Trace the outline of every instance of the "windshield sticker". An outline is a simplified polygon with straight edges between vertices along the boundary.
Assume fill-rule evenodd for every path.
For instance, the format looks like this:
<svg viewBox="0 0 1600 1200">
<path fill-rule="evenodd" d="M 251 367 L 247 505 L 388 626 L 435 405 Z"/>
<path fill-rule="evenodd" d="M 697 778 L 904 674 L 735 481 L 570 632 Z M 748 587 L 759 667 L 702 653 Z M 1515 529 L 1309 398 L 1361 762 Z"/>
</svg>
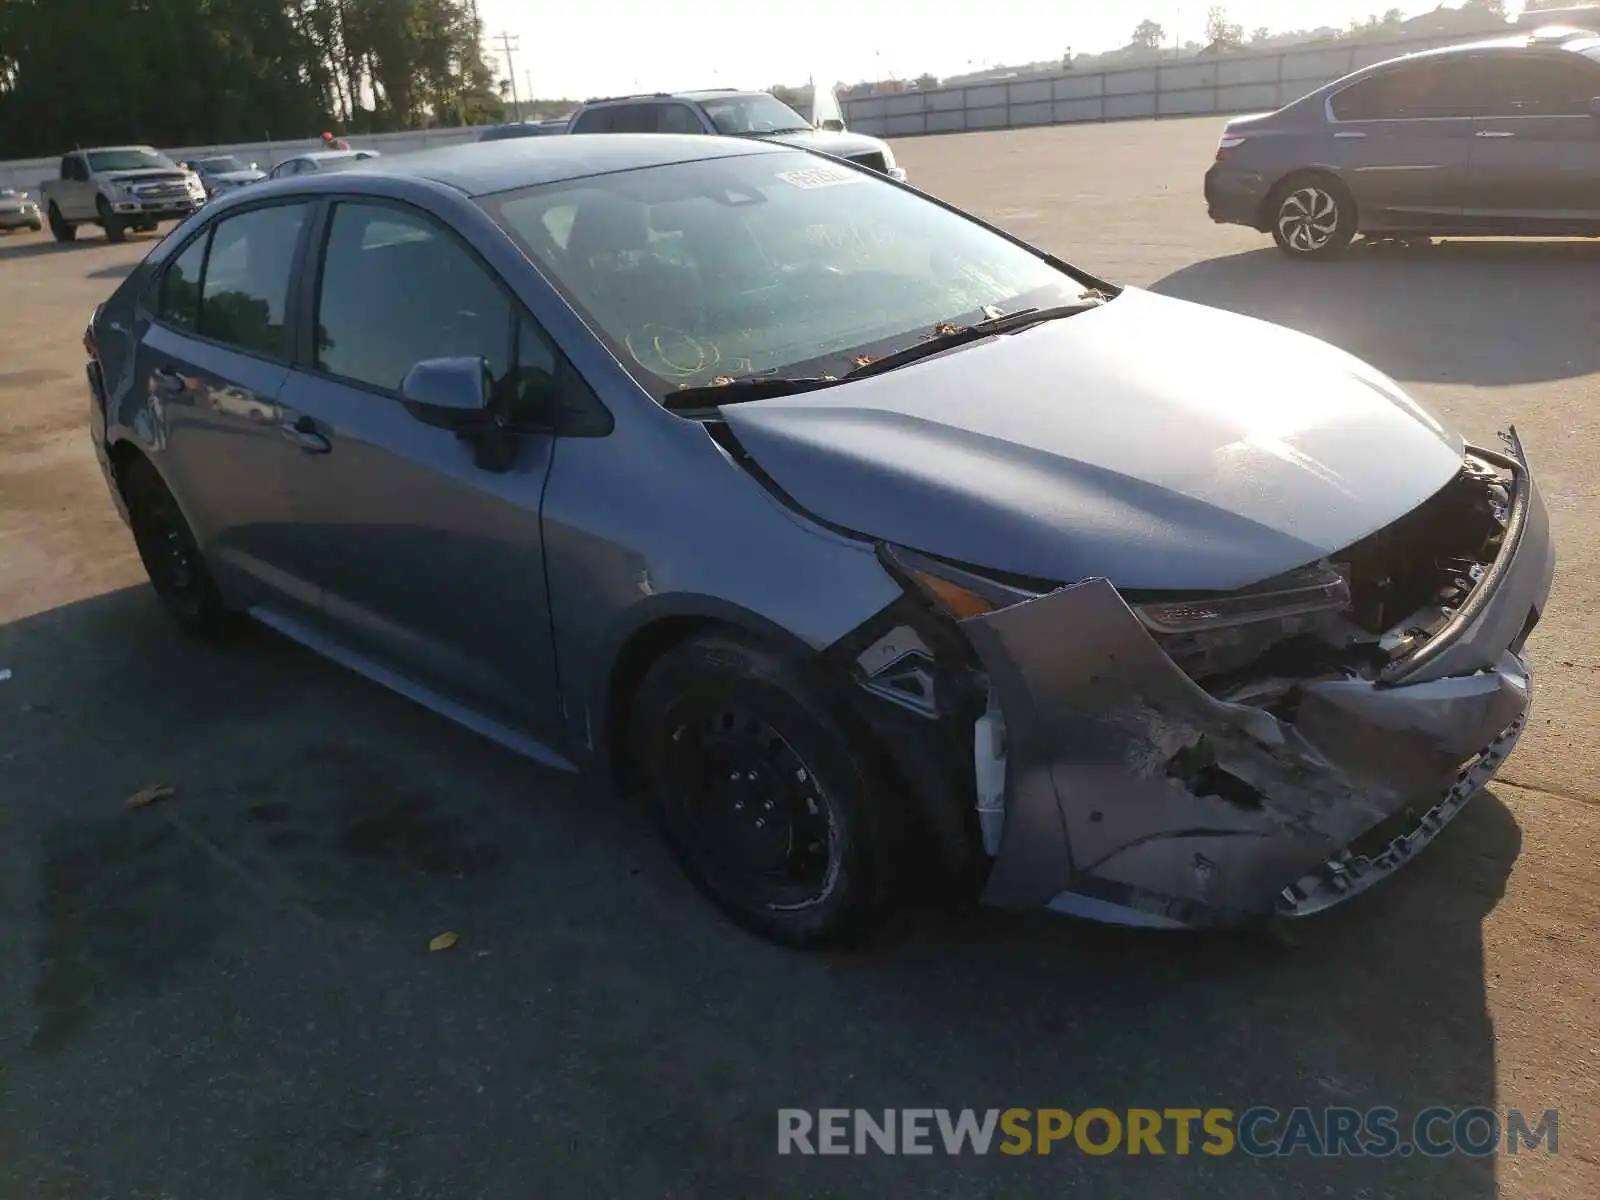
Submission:
<svg viewBox="0 0 1600 1200">
<path fill-rule="evenodd" d="M 778 178 L 796 188 L 810 190 L 838 185 L 867 182 L 866 174 L 845 168 L 831 167 L 820 167 L 778 173 Z"/>
</svg>

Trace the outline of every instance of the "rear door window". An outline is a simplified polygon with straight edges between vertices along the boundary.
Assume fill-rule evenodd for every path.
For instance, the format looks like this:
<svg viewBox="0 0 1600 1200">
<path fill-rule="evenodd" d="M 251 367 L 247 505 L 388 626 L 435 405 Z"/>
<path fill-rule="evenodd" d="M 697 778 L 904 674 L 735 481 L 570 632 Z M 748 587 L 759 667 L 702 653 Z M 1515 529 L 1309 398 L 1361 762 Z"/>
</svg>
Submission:
<svg viewBox="0 0 1600 1200">
<path fill-rule="evenodd" d="M 1470 59 L 1450 58 L 1410 64 L 1392 68 L 1358 82 L 1336 93 L 1331 100 L 1334 117 L 1341 121 L 1471 118 L 1479 111 L 1482 90 L 1477 86 L 1478 62 Z"/>
<path fill-rule="evenodd" d="M 199 333 L 201 289 L 205 260 L 211 234 L 209 230 L 190 243 L 167 267 L 162 278 L 158 314 L 162 322 L 183 332 Z"/>
<path fill-rule="evenodd" d="M 612 132 L 612 117 L 616 110 L 615 106 L 589 109 L 581 113 L 575 121 L 572 128 L 572 133 L 595 133 Z"/>
<path fill-rule="evenodd" d="M 292 266 L 308 207 L 304 202 L 255 209 L 221 220 L 214 229 L 201 294 L 200 334 L 242 350 L 274 358 L 286 358 L 285 319 Z"/>
</svg>

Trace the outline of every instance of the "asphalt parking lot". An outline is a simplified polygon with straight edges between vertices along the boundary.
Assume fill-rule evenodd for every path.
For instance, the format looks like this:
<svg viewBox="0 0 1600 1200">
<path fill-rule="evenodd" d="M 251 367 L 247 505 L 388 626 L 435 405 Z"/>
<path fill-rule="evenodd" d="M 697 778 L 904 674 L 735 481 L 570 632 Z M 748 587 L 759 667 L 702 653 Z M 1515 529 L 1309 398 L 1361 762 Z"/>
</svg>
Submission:
<svg viewBox="0 0 1600 1200">
<path fill-rule="evenodd" d="M 39 235 L 0 236 L 0 677 L 0 838 L 0 1198 L 379 1197 L 1044 1196 L 1082 1185 L 1094 1197 L 1592 1197 L 1600 1193 L 1600 716 L 1600 508 L 1600 243 L 1461 242 L 1413 252 L 1359 247 L 1337 264 L 1290 264 L 1260 234 L 1210 224 L 1198 189 L 1221 122 L 1205 119 L 930 138 L 895 146 L 915 182 L 1111 279 L 1276 320 L 1332 340 L 1398 378 L 1478 441 L 1515 421 L 1545 492 L 1563 557 L 1549 611 L 1530 644 L 1540 690 L 1530 730 L 1497 783 L 1403 876 L 1304 930 L 1295 951 L 1240 938 L 1139 936 L 1035 917 L 913 915 L 857 955 L 796 956 L 736 932 L 690 891 L 634 813 L 593 787 L 534 767 L 264 632 L 224 652 L 185 641 L 158 610 L 86 442 L 80 334 L 91 309 L 149 248 L 150 238 L 57 247 Z M 1349 1159 L 1141 1156 L 779 1158 L 779 1107 L 1248 1107 L 1254 1104 L 1559 1109 L 1558 1154 Z M 159 783 L 172 799 L 130 812 L 125 797 Z M 446 930 L 460 941 L 434 954 L 428 940 Z"/>
</svg>

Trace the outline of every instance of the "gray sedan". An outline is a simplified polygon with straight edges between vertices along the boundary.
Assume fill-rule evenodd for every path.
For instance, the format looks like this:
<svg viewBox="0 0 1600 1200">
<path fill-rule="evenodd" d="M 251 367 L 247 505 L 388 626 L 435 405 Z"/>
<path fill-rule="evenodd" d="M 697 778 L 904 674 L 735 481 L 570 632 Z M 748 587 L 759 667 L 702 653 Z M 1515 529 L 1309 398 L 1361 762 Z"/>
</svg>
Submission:
<svg viewBox="0 0 1600 1200">
<path fill-rule="evenodd" d="M 688 874 L 726 912 L 769 937 L 798 946 L 859 934 L 915 881 L 994 903 L 1160 927 L 1243 924 L 1314 913 L 1385 878 L 1430 842 L 1505 761 L 1527 718 L 1531 686 L 1522 646 L 1544 607 L 1555 565 L 1548 518 L 1519 440 L 1471 447 L 1377 370 L 1309 336 L 1103 281 L 868 168 L 747 138 L 609 135 L 470 145 L 389 159 L 366 170 L 264 183 L 218 200 L 163 241 L 96 312 L 86 336 L 92 443 L 159 596 L 183 629 L 217 635 L 246 615 L 553 768 L 590 768 L 646 799 Z"/>
<path fill-rule="evenodd" d="M 1204 184 L 1212 219 L 1270 231 L 1281 250 L 1296 258 L 1328 258 L 1342 251 L 1356 233 L 1417 237 L 1456 235 L 1600 236 L 1600 38 L 1592 30 L 1553 29 L 1411 55 L 1355 72 L 1274 113 L 1229 121 Z"/>
<path fill-rule="evenodd" d="M 8 232 L 20 228 L 27 228 L 37 233 L 42 229 L 43 219 L 37 203 L 27 192 L 11 188 L 0 188 L 0 231 Z"/>
</svg>

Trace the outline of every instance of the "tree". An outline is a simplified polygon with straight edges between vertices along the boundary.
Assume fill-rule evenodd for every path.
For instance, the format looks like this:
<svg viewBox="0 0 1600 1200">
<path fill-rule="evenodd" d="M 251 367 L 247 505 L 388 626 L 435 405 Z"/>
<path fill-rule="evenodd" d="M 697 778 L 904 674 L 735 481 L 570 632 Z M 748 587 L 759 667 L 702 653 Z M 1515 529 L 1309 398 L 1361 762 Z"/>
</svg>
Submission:
<svg viewBox="0 0 1600 1200">
<path fill-rule="evenodd" d="M 140 142 L 177 146 L 308 136 L 327 128 L 357 132 L 498 119 L 503 110 L 480 48 L 481 26 L 467 0 L 0 0 L 0 158 L 52 155 L 73 144 Z"/>
<path fill-rule="evenodd" d="M 1250 40 L 1252 44 L 1259 44 L 1264 43 L 1270 40 L 1272 36 L 1270 29 L 1264 25 L 1254 30 L 1251 35 Z"/>
<path fill-rule="evenodd" d="M 1218 4 L 1210 7 L 1207 14 L 1205 29 L 1208 45 L 1218 48 L 1233 48 L 1242 44 L 1243 40 L 1242 26 L 1229 20 L 1227 12 L 1223 5 Z"/>
<path fill-rule="evenodd" d="M 939 88 L 939 79 L 930 73 L 923 73 L 914 81 L 914 85 L 917 90 L 927 90 Z"/>
<path fill-rule="evenodd" d="M 1146 18 L 1137 25 L 1133 33 L 1130 45 L 1150 50 L 1157 50 L 1164 44 L 1166 35 L 1163 27 L 1152 19 Z"/>
<path fill-rule="evenodd" d="M 1468 0 L 1461 6 L 1463 10 L 1476 10 L 1501 20 L 1506 20 L 1508 16 L 1506 0 Z"/>
</svg>

